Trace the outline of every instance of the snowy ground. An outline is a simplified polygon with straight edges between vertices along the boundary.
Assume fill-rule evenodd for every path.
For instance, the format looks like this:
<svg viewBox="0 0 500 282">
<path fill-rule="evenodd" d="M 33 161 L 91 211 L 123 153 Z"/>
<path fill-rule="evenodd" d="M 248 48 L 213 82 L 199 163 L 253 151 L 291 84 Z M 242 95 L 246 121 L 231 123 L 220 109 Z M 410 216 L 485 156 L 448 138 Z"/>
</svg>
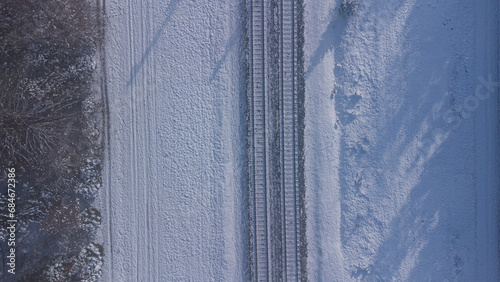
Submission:
<svg viewBox="0 0 500 282">
<path fill-rule="evenodd" d="M 310 281 L 427 281 L 498 281 L 498 88 L 488 89 L 480 78 L 498 80 L 498 3 L 494 1 L 442 1 L 420 0 L 390 1 L 361 0 L 355 15 L 346 18 L 338 14 L 341 1 L 306 0 L 305 36 L 306 74 L 306 175 L 308 226 L 308 277 Z M 103 202 L 106 236 L 106 263 L 102 281 L 243 281 L 245 276 L 244 202 L 244 126 L 242 122 L 242 42 L 241 16 L 242 1 L 108 0 L 105 5 L 108 21 L 106 32 L 107 86 L 110 103 L 110 143 L 105 171 Z"/>
<path fill-rule="evenodd" d="M 309 250 L 309 278 L 313 281 L 344 281 L 357 280 L 380 281 L 498 281 L 498 98 L 498 87 L 489 94 L 479 78 L 498 80 L 498 1 L 361 1 L 353 17 L 341 17 L 336 9 L 341 1 L 310 1 L 306 2 L 306 137 Z"/>
<path fill-rule="evenodd" d="M 240 111 L 240 40 L 242 36 L 238 3 L 234 1 L 202 1 L 116 0 L 106 2 L 107 24 L 106 37 L 108 95 L 110 102 L 110 160 L 105 172 L 107 223 L 107 266 L 102 281 L 168 281 L 191 280 L 241 281 L 243 240 L 240 230 L 242 212 L 241 207 L 242 151 Z"/>
</svg>

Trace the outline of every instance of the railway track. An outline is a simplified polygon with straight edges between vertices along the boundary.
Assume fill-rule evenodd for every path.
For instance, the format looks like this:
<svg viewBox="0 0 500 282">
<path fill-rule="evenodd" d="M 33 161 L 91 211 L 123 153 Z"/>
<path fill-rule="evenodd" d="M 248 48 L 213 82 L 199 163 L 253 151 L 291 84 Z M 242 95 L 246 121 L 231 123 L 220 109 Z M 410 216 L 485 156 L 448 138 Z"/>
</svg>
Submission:
<svg viewBox="0 0 500 282">
<path fill-rule="evenodd" d="M 249 114 L 249 124 L 248 128 L 249 142 L 249 254 L 250 279 L 254 281 L 305 281 L 306 257 L 303 165 L 303 112 L 304 90 L 301 44 L 303 40 L 301 29 L 302 23 L 301 7 L 303 3 L 299 0 L 248 0 L 247 5 L 248 16 L 247 33 L 247 59 L 248 73 L 247 98 Z"/>
</svg>

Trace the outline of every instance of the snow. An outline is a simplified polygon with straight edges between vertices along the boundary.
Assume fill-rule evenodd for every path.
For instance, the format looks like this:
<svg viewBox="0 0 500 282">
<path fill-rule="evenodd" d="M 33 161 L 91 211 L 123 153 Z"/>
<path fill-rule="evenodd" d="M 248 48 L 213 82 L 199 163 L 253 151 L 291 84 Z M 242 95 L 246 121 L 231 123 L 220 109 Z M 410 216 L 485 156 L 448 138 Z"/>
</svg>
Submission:
<svg viewBox="0 0 500 282">
<path fill-rule="evenodd" d="M 456 281 L 498 281 L 498 86 L 489 93 L 484 81 L 498 81 L 499 46 L 498 1 L 360 0 L 352 15 L 339 13 L 340 1 L 305 0 L 306 112 L 306 190 L 308 249 L 308 280 L 313 281 Z M 244 195 L 246 191 L 243 110 L 243 1 L 109 0 L 105 2 L 107 15 L 106 38 L 107 87 L 109 100 L 110 143 L 104 166 L 101 211 L 105 233 L 103 281 L 245 281 L 246 275 Z"/>
<path fill-rule="evenodd" d="M 242 220 L 241 183 L 243 169 L 242 158 L 242 126 L 240 120 L 241 67 L 239 50 L 241 29 L 239 5 L 236 1 L 180 1 L 136 0 L 122 1 L 115 0 L 105 2 L 108 21 L 106 32 L 106 57 L 110 120 L 110 159 L 105 163 L 104 185 L 107 192 L 103 215 L 107 232 L 103 281 L 169 281 L 186 280 L 241 281 L 243 273 L 243 241 L 241 231 Z"/>
<path fill-rule="evenodd" d="M 498 87 L 485 99 L 476 99 L 475 89 L 489 76 L 498 82 L 498 3 L 489 0 L 484 3 L 465 1 L 360 1 L 357 11 L 350 17 L 339 15 L 337 2 L 306 1 L 306 119 L 309 267 L 310 280 L 349 281 L 353 280 L 400 281 L 454 280 L 467 281 L 498 281 Z"/>
</svg>

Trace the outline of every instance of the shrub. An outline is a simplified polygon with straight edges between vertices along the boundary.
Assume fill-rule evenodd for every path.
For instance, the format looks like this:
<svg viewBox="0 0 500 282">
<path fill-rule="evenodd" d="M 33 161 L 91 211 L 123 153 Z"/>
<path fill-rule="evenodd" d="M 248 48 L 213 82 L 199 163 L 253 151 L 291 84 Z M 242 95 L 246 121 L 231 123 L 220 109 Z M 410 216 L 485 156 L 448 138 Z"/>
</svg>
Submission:
<svg viewBox="0 0 500 282">
<path fill-rule="evenodd" d="M 356 12 L 358 4 L 358 1 L 356 0 L 344 0 L 340 6 L 340 14 L 345 17 L 347 17 L 351 16 Z"/>
</svg>

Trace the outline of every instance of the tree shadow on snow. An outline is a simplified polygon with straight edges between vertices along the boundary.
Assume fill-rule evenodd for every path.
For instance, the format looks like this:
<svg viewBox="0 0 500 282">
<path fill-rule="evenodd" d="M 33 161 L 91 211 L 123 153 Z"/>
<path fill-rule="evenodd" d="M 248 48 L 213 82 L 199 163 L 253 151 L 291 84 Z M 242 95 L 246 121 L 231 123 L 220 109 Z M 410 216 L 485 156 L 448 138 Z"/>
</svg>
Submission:
<svg viewBox="0 0 500 282">
<path fill-rule="evenodd" d="M 135 64 L 131 71 L 129 81 L 127 85 L 128 86 L 132 85 L 138 73 L 142 68 L 145 62 L 150 55 L 151 51 L 157 44 L 159 39 L 162 35 L 167 25 L 170 21 L 177 8 L 177 7 L 181 0 L 172 0 L 166 9 L 166 14 L 164 19 L 148 45 L 140 60 Z"/>
<path fill-rule="evenodd" d="M 340 134 L 340 151 L 341 245 L 346 260 L 344 268 L 352 279 L 369 281 L 441 279 L 462 279 L 474 272 L 474 229 L 469 226 L 474 219 L 474 190 L 465 188 L 473 186 L 473 177 L 468 160 L 472 135 L 466 133 L 472 129 L 472 119 L 464 120 L 461 127 L 453 128 L 444 122 L 443 115 L 448 110 L 457 111 L 457 102 L 472 94 L 476 82 L 467 70 L 473 68 L 466 58 L 475 49 L 458 46 L 466 39 L 466 32 L 449 41 L 451 47 L 433 47 L 450 31 L 448 18 L 424 1 L 413 0 L 400 3 L 360 3 L 358 13 L 351 18 L 342 17 L 336 12 L 332 13 L 330 22 L 310 60 L 307 74 L 313 71 L 323 60 L 328 53 L 333 51 L 335 63 L 335 86 L 330 97 L 337 117 L 336 133 Z M 426 26 L 417 24 L 427 16 L 436 18 Z"/>
</svg>

